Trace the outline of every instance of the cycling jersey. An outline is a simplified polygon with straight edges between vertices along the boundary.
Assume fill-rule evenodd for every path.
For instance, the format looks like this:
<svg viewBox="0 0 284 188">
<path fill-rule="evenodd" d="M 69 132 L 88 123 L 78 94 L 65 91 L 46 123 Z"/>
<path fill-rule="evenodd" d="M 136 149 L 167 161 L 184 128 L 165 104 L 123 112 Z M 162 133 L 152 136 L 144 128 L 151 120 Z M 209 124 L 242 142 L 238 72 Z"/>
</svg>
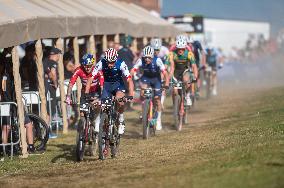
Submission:
<svg viewBox="0 0 284 188">
<path fill-rule="evenodd" d="M 166 71 L 165 67 L 161 59 L 155 56 L 150 64 L 147 64 L 143 58 L 142 59 L 138 59 L 137 63 L 134 65 L 134 69 L 135 73 L 138 69 L 142 69 L 143 71 L 143 76 L 150 78 L 154 78 L 155 77 L 160 78 L 160 73 Z"/>
<path fill-rule="evenodd" d="M 184 51 L 183 55 L 178 55 L 177 50 L 176 50 L 172 52 L 171 53 L 171 57 L 174 62 L 175 68 L 174 75 L 176 78 L 181 79 L 181 77 L 185 70 L 190 68 L 194 63 L 195 65 L 195 60 L 194 55 L 193 53 L 187 50 Z"/>
<path fill-rule="evenodd" d="M 123 76 L 127 79 L 131 78 L 128 68 L 126 64 L 123 60 L 119 59 L 116 61 L 114 67 L 110 68 L 109 69 L 108 64 L 106 60 L 105 59 L 101 59 L 96 65 L 92 72 L 93 77 L 97 75 L 99 71 L 103 71 L 102 72 L 104 79 L 105 82 L 123 82 Z"/>
<path fill-rule="evenodd" d="M 150 64 L 147 64 L 143 58 L 142 59 L 138 59 L 137 63 L 135 64 L 133 69 L 135 72 L 139 69 L 143 70 L 143 74 L 140 80 L 142 83 L 147 85 L 155 89 L 154 94 L 156 96 L 161 96 L 161 72 L 162 72 L 166 71 L 165 67 L 161 59 L 155 56 Z"/>
<path fill-rule="evenodd" d="M 115 95 L 117 91 L 125 92 L 126 89 L 124 83 L 123 78 L 124 76 L 127 80 L 132 78 L 131 77 L 128 68 L 126 64 L 123 60 L 119 59 L 116 61 L 114 67 L 110 68 L 106 59 L 101 59 L 96 65 L 92 72 L 93 77 L 94 76 L 101 70 L 104 77 L 104 87 L 102 93 L 102 100 L 109 98 L 113 95 Z"/>
<path fill-rule="evenodd" d="M 80 67 L 76 68 L 75 71 L 70 80 L 69 85 L 72 87 L 75 83 L 78 77 L 80 77 L 82 85 L 82 93 L 84 93 L 88 79 L 89 78 L 92 76 L 92 73 L 87 73 L 81 65 Z M 101 85 L 102 86 L 103 86 L 104 80 L 104 78 L 100 71 L 95 74 L 95 75 L 92 83 L 90 89 L 90 93 L 97 92 L 99 91 Z M 92 69 L 93 72 L 94 68 L 94 66 Z"/>
</svg>

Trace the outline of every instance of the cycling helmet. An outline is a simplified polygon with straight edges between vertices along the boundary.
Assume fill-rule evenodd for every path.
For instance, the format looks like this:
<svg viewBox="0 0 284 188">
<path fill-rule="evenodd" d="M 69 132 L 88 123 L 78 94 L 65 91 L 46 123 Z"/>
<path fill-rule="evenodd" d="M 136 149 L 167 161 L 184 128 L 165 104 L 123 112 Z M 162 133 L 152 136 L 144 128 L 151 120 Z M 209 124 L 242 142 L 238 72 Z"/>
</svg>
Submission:
<svg viewBox="0 0 284 188">
<path fill-rule="evenodd" d="M 143 57 L 148 57 L 153 58 L 154 56 L 154 48 L 153 48 L 150 46 L 146 46 L 143 50 Z"/>
<path fill-rule="evenodd" d="M 189 43 L 193 43 L 195 41 L 191 38 L 193 37 L 187 36 L 186 40 L 188 44 Z"/>
<path fill-rule="evenodd" d="M 118 54 L 117 50 L 116 50 L 113 48 L 109 48 L 105 53 L 105 59 L 109 62 L 115 62 L 118 58 Z"/>
<path fill-rule="evenodd" d="M 92 54 L 88 54 L 88 53 L 84 55 L 81 60 L 81 65 L 85 66 L 92 65 L 94 64 L 95 60 L 94 56 Z"/>
<path fill-rule="evenodd" d="M 151 40 L 151 47 L 155 49 L 153 50 L 160 50 L 162 45 L 162 42 L 160 38 L 155 38 Z"/>
<path fill-rule="evenodd" d="M 187 43 L 185 39 L 183 38 L 181 38 L 177 40 L 176 43 L 176 47 L 180 49 L 186 48 Z"/>
</svg>

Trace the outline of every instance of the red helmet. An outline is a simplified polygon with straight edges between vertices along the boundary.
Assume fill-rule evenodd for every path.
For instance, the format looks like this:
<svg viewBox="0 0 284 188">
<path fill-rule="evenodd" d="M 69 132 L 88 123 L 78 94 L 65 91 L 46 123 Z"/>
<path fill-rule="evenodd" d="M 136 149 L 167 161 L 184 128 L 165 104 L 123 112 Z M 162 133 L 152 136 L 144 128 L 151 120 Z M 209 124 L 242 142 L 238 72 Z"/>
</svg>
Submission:
<svg viewBox="0 0 284 188">
<path fill-rule="evenodd" d="M 109 62 L 113 62 L 117 60 L 118 56 L 117 50 L 116 50 L 113 48 L 109 48 L 105 53 L 105 57 L 104 58 Z"/>
</svg>

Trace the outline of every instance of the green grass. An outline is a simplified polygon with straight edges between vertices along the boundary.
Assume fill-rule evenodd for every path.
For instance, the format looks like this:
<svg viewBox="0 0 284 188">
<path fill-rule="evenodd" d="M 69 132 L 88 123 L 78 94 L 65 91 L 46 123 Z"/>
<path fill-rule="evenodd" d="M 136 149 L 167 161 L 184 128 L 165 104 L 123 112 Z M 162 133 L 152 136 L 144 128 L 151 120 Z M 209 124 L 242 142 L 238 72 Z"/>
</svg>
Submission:
<svg viewBox="0 0 284 188">
<path fill-rule="evenodd" d="M 5 186 L 26 186 L 31 184 L 35 187 L 41 186 L 88 187 L 98 186 L 109 187 L 210 187 L 237 187 L 265 187 L 284 187 L 284 88 L 276 88 L 257 94 L 248 93 L 241 101 L 233 100 L 234 106 L 222 116 L 206 122 L 206 125 L 186 128 L 181 132 L 170 131 L 159 135 L 146 141 L 136 137 L 123 139 L 120 156 L 115 160 L 108 159 L 102 162 L 91 158 L 81 163 L 77 163 L 74 156 L 75 132 L 50 141 L 46 154 L 39 156 L 34 156 L 24 159 L 15 158 L 11 160 L 7 159 L 0 163 L 0 185 Z M 136 116 L 137 112 L 128 112 L 127 118 Z M 140 131 L 134 121 L 130 129 Z M 165 116 L 165 121 L 172 121 L 170 116 Z M 224 104 L 226 108 L 230 108 L 230 104 Z M 211 103 L 215 104 L 214 99 Z"/>
</svg>

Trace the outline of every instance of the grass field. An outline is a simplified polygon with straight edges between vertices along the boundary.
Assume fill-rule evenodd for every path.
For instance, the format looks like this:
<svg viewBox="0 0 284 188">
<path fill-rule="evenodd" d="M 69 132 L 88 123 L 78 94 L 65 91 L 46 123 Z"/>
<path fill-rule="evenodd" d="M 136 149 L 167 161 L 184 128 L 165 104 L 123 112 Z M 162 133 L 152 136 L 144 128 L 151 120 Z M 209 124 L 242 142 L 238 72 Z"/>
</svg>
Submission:
<svg viewBox="0 0 284 188">
<path fill-rule="evenodd" d="M 108 159 L 100 162 L 97 158 L 88 158 L 80 163 L 75 162 L 74 150 L 75 146 L 75 131 L 71 131 L 68 135 L 61 136 L 57 139 L 50 140 L 45 154 L 40 156 L 32 156 L 27 159 L 14 158 L 14 160 L 5 159 L 5 161 L 0 163 L 0 187 L 122 187 L 214 187 L 266 187 L 284 187 L 284 88 L 277 88 L 269 89 L 260 89 L 252 92 L 248 91 L 237 91 L 223 92 L 216 98 L 209 101 L 200 100 L 192 112 L 191 125 L 187 125 L 180 133 L 173 130 L 171 110 L 171 101 L 167 100 L 167 107 L 163 116 L 164 130 L 156 136 L 147 141 L 142 140 L 141 127 L 137 119 L 137 111 L 127 112 L 127 131 L 122 140 L 120 155 L 115 159 Z"/>
</svg>

